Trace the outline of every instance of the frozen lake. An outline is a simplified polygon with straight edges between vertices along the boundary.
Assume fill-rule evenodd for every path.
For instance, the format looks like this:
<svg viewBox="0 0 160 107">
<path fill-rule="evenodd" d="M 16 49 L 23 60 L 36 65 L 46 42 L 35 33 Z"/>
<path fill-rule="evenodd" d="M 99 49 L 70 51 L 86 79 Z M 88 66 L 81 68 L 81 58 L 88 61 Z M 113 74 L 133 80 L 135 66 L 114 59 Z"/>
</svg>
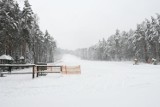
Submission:
<svg viewBox="0 0 160 107">
<path fill-rule="evenodd" d="M 7 77 L 0 78 L 0 107 L 61 107 L 120 107 L 160 107 L 160 65 L 151 65 L 147 64 L 133 65 L 133 62 L 112 62 L 90 61 L 82 60 L 74 56 L 70 55 L 64 55 L 60 61 L 55 64 L 60 65 L 81 65 L 81 75 L 71 75 L 53 74 L 49 74 L 45 76 L 33 79 L 31 75 L 7 75 Z M 31 69 L 22 69 L 26 71 L 31 71 Z"/>
</svg>

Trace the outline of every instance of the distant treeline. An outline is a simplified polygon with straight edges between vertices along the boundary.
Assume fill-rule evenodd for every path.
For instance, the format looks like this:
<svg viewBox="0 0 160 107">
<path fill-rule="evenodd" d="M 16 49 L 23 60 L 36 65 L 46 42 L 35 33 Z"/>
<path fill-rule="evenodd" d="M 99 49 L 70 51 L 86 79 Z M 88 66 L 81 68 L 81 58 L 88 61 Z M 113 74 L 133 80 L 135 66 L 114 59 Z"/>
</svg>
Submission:
<svg viewBox="0 0 160 107">
<path fill-rule="evenodd" d="M 33 11 L 30 4 L 29 4 L 28 0 L 25 0 L 23 9 L 20 9 L 19 4 L 14 0 L 0 0 L 0 55 L 5 54 L 12 56 L 14 58 L 15 62 L 18 62 L 19 59 L 22 55 L 25 59 L 25 62 L 28 63 L 47 62 L 52 62 L 54 57 L 53 56 L 56 45 L 54 38 L 50 36 L 50 35 L 46 29 L 46 32 L 44 33 L 42 32 L 39 27 L 38 21 L 38 17 Z"/>
<path fill-rule="evenodd" d="M 128 32 L 125 31 L 121 32 L 118 30 L 115 31 L 117 32 L 113 35 L 111 35 L 106 41 L 104 38 L 101 40 L 96 44 L 95 45 L 88 48 L 85 48 L 76 50 L 75 54 L 79 56 L 84 59 L 95 60 L 109 60 L 107 61 L 115 60 L 119 60 L 117 61 L 124 60 L 132 60 L 135 58 L 143 62 L 151 62 L 151 59 L 154 58 L 159 62 L 160 58 L 160 15 L 158 14 L 156 14 L 157 18 L 151 17 L 151 21 L 147 19 L 140 24 L 138 24 L 136 30 L 131 30 Z"/>
</svg>

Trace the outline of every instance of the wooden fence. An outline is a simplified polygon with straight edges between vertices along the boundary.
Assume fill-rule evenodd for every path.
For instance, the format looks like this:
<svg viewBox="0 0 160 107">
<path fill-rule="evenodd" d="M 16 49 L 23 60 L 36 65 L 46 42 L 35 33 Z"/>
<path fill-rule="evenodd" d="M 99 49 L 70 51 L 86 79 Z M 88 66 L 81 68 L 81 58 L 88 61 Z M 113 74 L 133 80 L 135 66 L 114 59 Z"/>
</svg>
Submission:
<svg viewBox="0 0 160 107">
<path fill-rule="evenodd" d="M 61 66 L 43 65 L 27 64 L 0 64 L 0 68 L 4 68 L 7 67 L 9 68 L 9 72 L 8 73 L 4 72 L 0 72 L 0 76 L 7 74 L 32 74 L 32 78 L 35 78 L 35 74 L 37 78 L 40 74 L 51 73 L 55 73 L 70 74 L 81 74 L 80 64 L 79 66 L 63 66 L 59 65 Z M 21 72 L 16 72 L 12 73 L 11 70 L 13 67 L 32 67 L 32 72 L 23 72 L 19 73 Z"/>
<path fill-rule="evenodd" d="M 81 70 L 80 65 L 78 66 L 62 66 L 62 74 L 81 74 Z"/>
</svg>

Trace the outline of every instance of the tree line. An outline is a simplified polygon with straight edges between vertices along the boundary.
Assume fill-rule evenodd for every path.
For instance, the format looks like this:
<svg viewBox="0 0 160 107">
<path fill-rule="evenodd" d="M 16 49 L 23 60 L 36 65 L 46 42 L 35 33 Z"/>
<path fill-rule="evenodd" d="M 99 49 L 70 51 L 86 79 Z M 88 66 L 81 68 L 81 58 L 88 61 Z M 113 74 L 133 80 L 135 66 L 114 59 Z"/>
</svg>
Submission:
<svg viewBox="0 0 160 107">
<path fill-rule="evenodd" d="M 16 63 L 22 55 L 25 59 L 25 63 L 29 63 L 46 62 L 53 62 L 54 58 L 54 52 L 56 47 L 56 43 L 53 37 L 49 34 L 47 30 L 43 33 L 40 28 L 38 22 L 38 16 L 34 13 L 28 0 L 25 0 L 23 9 L 20 9 L 19 4 L 14 0 L 0 0 L 0 55 L 5 54 L 12 56 Z"/>
<path fill-rule="evenodd" d="M 115 34 L 111 35 L 106 41 L 104 38 L 97 43 L 95 45 L 88 48 L 77 49 L 75 52 L 76 55 L 79 56 L 84 59 L 95 60 L 106 60 L 110 61 L 114 60 L 118 61 L 125 60 L 132 60 L 136 58 L 137 59 L 142 62 L 150 63 L 151 62 L 153 58 L 157 60 L 158 63 L 160 59 L 160 15 L 158 14 L 155 15 L 157 16 L 156 18 L 152 17 L 151 18 L 150 20 L 146 19 L 140 24 L 137 24 L 137 26 L 136 30 L 131 30 L 127 32 L 125 31 L 120 32 L 119 30 L 116 30 Z"/>
</svg>

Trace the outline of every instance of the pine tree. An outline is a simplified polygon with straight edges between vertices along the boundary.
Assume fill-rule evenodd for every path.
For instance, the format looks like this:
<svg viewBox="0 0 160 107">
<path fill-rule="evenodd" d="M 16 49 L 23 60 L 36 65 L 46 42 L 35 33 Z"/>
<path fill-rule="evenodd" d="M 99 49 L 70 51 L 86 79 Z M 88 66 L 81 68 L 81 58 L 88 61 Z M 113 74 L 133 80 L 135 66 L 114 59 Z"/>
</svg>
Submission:
<svg viewBox="0 0 160 107">
<path fill-rule="evenodd" d="M 0 50 L 0 54 L 8 54 L 12 56 L 16 61 L 17 64 L 20 57 L 21 56 L 23 56 L 25 58 L 25 62 L 30 63 L 35 63 L 39 61 L 46 61 L 43 59 L 46 59 L 44 54 L 45 54 L 46 47 L 45 42 L 44 44 L 45 38 L 43 33 L 39 28 L 37 15 L 34 14 L 32 10 L 31 6 L 27 0 L 24 1 L 24 6 L 23 10 L 20 10 L 18 3 L 13 0 L 1 0 L 0 3 L 0 46 L 1 44 Z M 48 53 L 49 51 L 49 56 L 54 55 L 52 47 L 53 48 L 55 49 L 56 44 L 53 38 L 50 35 L 49 43 L 48 41 L 50 47 Z M 52 60 L 53 59 L 49 60 L 52 61 Z M 52 57 L 48 58 L 49 59 Z"/>
<path fill-rule="evenodd" d="M 125 31 L 121 33 L 117 29 L 115 34 L 110 36 L 107 40 L 107 41 L 104 42 L 104 40 L 100 41 L 96 44 L 88 48 L 78 50 L 78 53 L 83 53 L 83 54 L 83 58 L 85 54 L 84 53 L 88 53 L 90 57 L 87 59 L 102 60 L 133 60 L 133 58 L 135 58 L 141 61 L 146 62 L 151 62 L 152 57 L 153 58 L 156 59 L 159 63 L 160 51 L 160 16 L 158 13 L 157 15 L 157 19 L 156 19 L 153 17 L 151 17 L 151 21 L 150 21 L 147 19 L 140 24 L 137 25 L 137 29 L 135 31 L 133 30 L 128 31 L 130 32 L 125 32 Z M 102 44 L 106 43 L 105 44 L 105 45 Z"/>
</svg>

